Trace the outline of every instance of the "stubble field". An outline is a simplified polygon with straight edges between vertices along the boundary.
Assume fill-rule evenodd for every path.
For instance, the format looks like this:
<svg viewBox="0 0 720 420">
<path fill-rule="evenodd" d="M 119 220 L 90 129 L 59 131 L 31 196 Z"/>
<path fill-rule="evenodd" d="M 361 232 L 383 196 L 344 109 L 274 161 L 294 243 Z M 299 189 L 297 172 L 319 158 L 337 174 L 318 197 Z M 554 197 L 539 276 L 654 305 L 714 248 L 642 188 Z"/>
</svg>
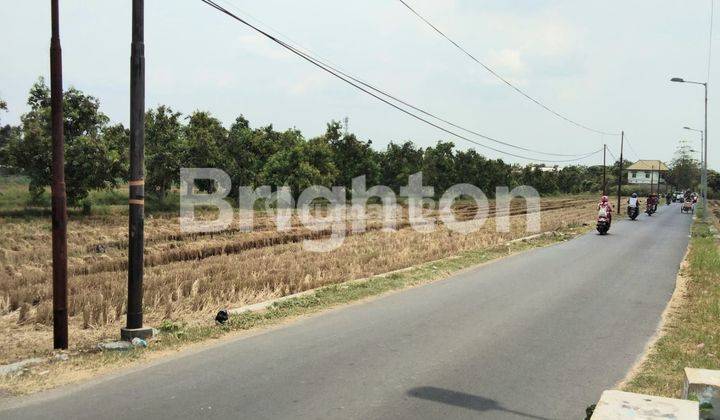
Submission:
<svg viewBox="0 0 720 420">
<path fill-rule="evenodd" d="M 327 239 L 328 231 L 315 232 L 303 227 L 294 216 L 291 230 L 277 233 L 271 215 L 257 212 L 254 232 L 244 232 L 234 229 L 212 234 L 181 233 L 177 213 L 156 213 L 148 216 L 146 222 L 146 263 L 144 285 L 145 324 L 156 326 L 165 320 L 192 325 L 212 323 L 216 310 L 241 306 L 322 286 L 375 275 L 455 255 L 463 251 L 493 247 L 526 235 L 525 201 L 513 200 L 510 213 L 510 232 L 496 233 L 493 206 L 491 201 L 490 217 L 480 230 L 469 234 L 455 233 L 438 223 L 432 233 L 419 233 L 409 226 L 406 208 L 398 220 L 396 232 L 383 232 L 379 206 L 369 207 L 366 233 L 349 234 L 337 250 L 321 253 L 304 250 L 303 239 Z M 68 227 L 70 350 L 88 350 L 105 338 L 117 338 L 125 317 L 127 278 L 127 217 L 122 206 L 95 216 L 71 215 Z M 0 334 L 0 364 L 27 357 L 48 354 L 52 351 L 51 236 L 49 216 L 20 217 L 7 213 L 0 220 Z M 593 222 L 595 199 L 588 196 L 542 198 L 541 207 L 541 231 L 550 231 Z M 459 219 L 470 218 L 476 213 L 473 206 L 460 203 L 454 209 Z"/>
</svg>

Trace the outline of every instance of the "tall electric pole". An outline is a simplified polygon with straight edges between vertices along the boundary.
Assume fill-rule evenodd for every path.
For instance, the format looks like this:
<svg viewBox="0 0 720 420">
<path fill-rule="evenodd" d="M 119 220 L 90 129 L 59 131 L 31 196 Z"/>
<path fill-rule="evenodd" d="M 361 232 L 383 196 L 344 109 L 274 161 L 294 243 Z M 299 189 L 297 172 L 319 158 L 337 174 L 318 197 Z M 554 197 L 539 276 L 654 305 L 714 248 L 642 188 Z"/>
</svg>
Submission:
<svg viewBox="0 0 720 420">
<path fill-rule="evenodd" d="M 136 337 L 145 338 L 152 336 L 152 328 L 143 328 L 143 303 L 144 225 L 144 128 L 145 106 L 145 73 L 144 50 L 144 0 L 132 0 L 132 35 L 130 69 L 130 159 L 129 206 L 128 293 L 127 318 L 126 328 L 121 329 L 121 338 L 125 340 L 131 340 Z"/>
<path fill-rule="evenodd" d="M 620 158 L 620 162 L 618 172 L 617 198 L 617 213 L 621 215 L 621 187 L 622 183 L 623 165 L 624 160 L 623 159 L 624 137 L 624 131 L 621 131 L 621 137 Z"/>
<path fill-rule="evenodd" d="M 708 115 L 708 85 L 707 81 L 704 85 L 705 95 L 704 103 L 705 107 L 705 115 L 704 144 L 703 146 L 704 150 L 702 174 L 702 190 L 701 194 L 703 195 L 703 219 L 706 220 L 708 211 L 707 200 L 708 185 L 707 162 L 708 156 L 707 151 L 708 137 L 708 125 L 707 121 Z"/>
<path fill-rule="evenodd" d="M 52 211 L 52 249 L 53 271 L 53 345 L 55 349 L 68 349 L 67 276 L 67 219 L 66 192 L 64 170 L 64 126 L 62 72 L 62 56 L 59 35 L 59 9 L 58 0 L 51 0 L 51 43 L 50 47 L 51 83 L 52 171 L 51 203 Z"/>
<path fill-rule="evenodd" d="M 654 193 L 653 192 L 654 184 L 653 175 L 654 169 L 654 165 L 651 165 L 650 178 L 650 194 Z"/>
<path fill-rule="evenodd" d="M 606 196 L 606 185 L 607 187 L 606 180 L 606 174 L 607 170 L 606 161 L 606 156 L 607 146 L 608 145 L 604 144 L 603 151 L 603 177 L 602 194 Z"/>
</svg>

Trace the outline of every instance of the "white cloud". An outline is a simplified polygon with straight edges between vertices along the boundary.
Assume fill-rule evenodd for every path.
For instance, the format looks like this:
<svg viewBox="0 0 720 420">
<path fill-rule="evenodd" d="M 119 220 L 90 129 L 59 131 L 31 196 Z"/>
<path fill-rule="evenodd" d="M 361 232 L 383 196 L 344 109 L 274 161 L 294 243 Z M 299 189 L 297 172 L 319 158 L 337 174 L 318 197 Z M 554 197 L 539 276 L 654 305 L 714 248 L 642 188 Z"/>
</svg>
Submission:
<svg viewBox="0 0 720 420">
<path fill-rule="evenodd" d="M 238 36 L 235 43 L 236 48 L 243 53 L 248 53 L 258 57 L 260 57 L 272 60 L 286 60 L 291 57 L 292 54 L 280 46 L 268 39 L 255 33 Z"/>
<path fill-rule="evenodd" d="M 491 50 L 487 59 L 489 66 L 499 71 L 503 74 L 506 74 L 510 76 L 518 76 L 524 73 L 526 69 L 526 64 L 521 56 L 521 52 L 516 49 L 504 49 L 502 50 Z"/>
<path fill-rule="evenodd" d="M 324 88 L 327 84 L 330 76 L 326 73 L 315 72 L 309 73 L 294 81 L 288 86 L 288 92 L 294 95 L 301 95 L 313 92 Z"/>
</svg>

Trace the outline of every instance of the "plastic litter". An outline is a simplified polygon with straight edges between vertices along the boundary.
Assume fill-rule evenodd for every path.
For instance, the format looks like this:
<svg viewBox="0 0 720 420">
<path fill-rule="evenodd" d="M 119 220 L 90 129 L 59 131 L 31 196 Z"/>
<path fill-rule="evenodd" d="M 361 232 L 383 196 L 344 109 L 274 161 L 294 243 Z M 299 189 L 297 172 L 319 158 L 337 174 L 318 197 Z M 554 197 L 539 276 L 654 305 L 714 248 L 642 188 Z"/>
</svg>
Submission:
<svg viewBox="0 0 720 420">
<path fill-rule="evenodd" d="M 223 325 L 224 324 L 228 321 L 229 317 L 227 310 L 222 309 L 218 312 L 215 318 L 215 321 L 219 324 Z"/>
<path fill-rule="evenodd" d="M 132 339 L 131 344 L 135 347 L 137 348 L 138 347 L 146 348 L 148 345 L 147 341 L 138 337 L 136 337 Z"/>
</svg>

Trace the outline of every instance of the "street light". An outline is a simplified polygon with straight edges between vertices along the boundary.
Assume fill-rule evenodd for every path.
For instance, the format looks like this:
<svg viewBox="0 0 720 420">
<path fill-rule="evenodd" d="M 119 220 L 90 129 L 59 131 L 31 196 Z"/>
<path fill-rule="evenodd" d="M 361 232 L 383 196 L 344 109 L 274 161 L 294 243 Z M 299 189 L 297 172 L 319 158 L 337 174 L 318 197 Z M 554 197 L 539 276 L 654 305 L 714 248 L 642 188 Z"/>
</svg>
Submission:
<svg viewBox="0 0 720 420">
<path fill-rule="evenodd" d="M 705 98 L 704 102 L 705 108 L 705 125 L 704 129 L 703 162 L 702 182 L 703 186 L 702 190 L 703 202 L 703 217 L 706 218 L 707 212 L 707 157 L 708 129 L 707 124 L 708 102 L 708 82 L 703 82 L 687 81 L 682 78 L 675 77 L 671 78 L 671 82 L 686 83 L 700 85 L 704 86 Z"/>
<path fill-rule="evenodd" d="M 689 127 L 686 126 L 682 128 L 690 131 L 699 132 L 701 137 L 700 138 L 701 147 L 700 152 L 700 162 L 702 166 L 703 160 L 704 131 L 702 130 L 696 129 Z M 702 178 L 701 180 L 701 184 L 703 182 Z"/>
</svg>

